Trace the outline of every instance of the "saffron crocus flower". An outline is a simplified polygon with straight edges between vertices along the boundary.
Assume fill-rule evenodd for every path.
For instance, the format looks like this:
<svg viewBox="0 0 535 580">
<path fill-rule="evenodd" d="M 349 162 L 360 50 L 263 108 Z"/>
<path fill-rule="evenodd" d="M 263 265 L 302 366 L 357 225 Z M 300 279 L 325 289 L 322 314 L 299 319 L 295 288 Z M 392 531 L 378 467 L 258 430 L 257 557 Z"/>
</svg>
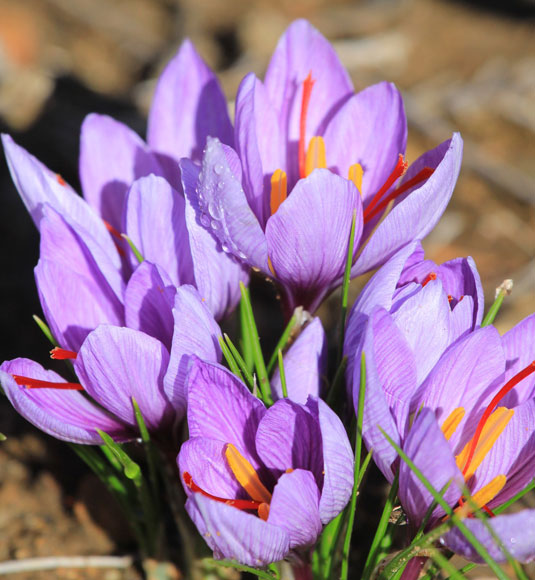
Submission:
<svg viewBox="0 0 535 580">
<path fill-rule="evenodd" d="M 0 381 L 7 396 L 17 411 L 40 429 L 60 439 L 77 443 L 98 444 L 102 442 L 96 430 L 101 429 L 118 441 L 137 437 L 137 425 L 132 404 L 132 396 L 136 399 L 150 431 L 165 445 L 174 440 L 173 425 L 183 416 L 186 406 L 185 379 L 192 353 L 212 361 L 219 361 L 221 356 L 217 339 L 220 331 L 211 314 L 193 287 L 185 285 L 177 289 L 172 312 L 174 327 L 170 349 L 159 340 L 139 330 L 102 324 L 87 334 L 77 352 L 60 348 L 52 350 L 52 358 L 72 360 L 79 383 L 68 382 L 55 372 L 43 369 L 37 362 L 21 358 L 4 362 L 0 367 Z"/>
<path fill-rule="evenodd" d="M 347 503 L 353 486 L 353 454 L 342 423 L 322 400 L 310 397 L 306 404 L 298 404 L 286 398 L 278 400 L 268 409 L 233 375 L 218 365 L 194 361 L 188 379 L 188 423 L 190 439 L 182 445 L 178 460 L 181 477 L 188 497 L 185 508 L 217 558 L 230 558 L 250 566 L 261 567 L 291 556 L 305 555 L 304 550 L 314 544 L 324 525 L 337 515 Z"/>
<path fill-rule="evenodd" d="M 208 135 L 215 135 L 225 143 L 233 144 L 233 137 L 225 100 L 216 78 L 196 52 L 190 42 L 186 41 L 164 71 L 159 81 L 149 117 L 148 145 L 134 132 L 117 121 L 103 115 L 89 115 L 82 126 L 80 164 L 80 178 L 86 204 L 63 179 L 49 170 L 7 136 L 3 135 L 3 145 L 15 185 L 35 223 L 39 228 L 44 205 L 49 204 L 85 242 L 93 259 L 121 303 L 124 298 L 124 287 L 137 261 L 120 233 L 126 233 L 142 251 L 143 256 L 162 267 L 175 285 L 187 283 L 197 287 L 216 317 L 220 319 L 234 307 L 240 298 L 239 282 L 248 280 L 246 272 L 236 261 L 223 253 L 216 239 L 205 231 L 194 214 L 188 210 L 181 190 L 178 161 L 182 156 L 199 160 L 201 150 Z"/>
<path fill-rule="evenodd" d="M 184 163 L 182 171 L 186 196 L 196 203 L 202 220 L 214 233 L 226 250 L 247 264 L 274 278 L 282 287 L 288 313 L 298 304 L 313 312 L 327 293 L 341 283 L 347 254 L 352 215 L 356 214 L 352 276 L 356 276 L 380 265 L 408 242 L 425 237 L 438 221 L 450 198 L 460 167 L 462 143 L 458 135 L 421 157 L 405 172 L 406 121 L 400 95 L 392 84 L 382 83 L 355 94 L 349 77 L 329 43 L 308 23 L 300 20 L 293 23 L 282 37 L 270 62 L 264 84 L 251 74 L 244 78 L 237 95 L 235 121 L 235 152 L 215 139 L 209 140 L 199 173 Z M 372 234 L 392 201 L 394 208 Z"/>
<path fill-rule="evenodd" d="M 466 485 L 476 505 L 492 514 L 492 509 L 506 502 L 532 480 L 535 455 L 535 354 L 533 339 L 535 331 L 535 315 L 531 315 L 502 337 L 491 327 L 480 328 L 457 341 L 444 352 L 423 383 L 419 385 L 414 357 L 408 344 L 388 313 L 378 308 L 370 314 L 364 335 L 363 350 L 366 356 L 366 394 L 363 435 L 368 447 L 374 449 L 374 460 L 390 482 L 399 471 L 399 496 L 413 531 L 421 524 L 433 499 L 405 463 L 400 462 L 395 451 L 381 433 L 379 426 L 404 450 L 438 491 L 451 482 L 443 497 L 450 505 L 465 515 L 470 511 L 463 489 Z M 514 531 L 513 525 L 519 521 L 532 522 L 535 514 L 532 509 L 517 517 L 499 516 L 489 522 L 514 557 L 525 562 L 535 557 L 535 544 L 522 537 L 524 530 Z M 454 530 L 442 539 L 446 545 L 472 559 L 477 559 L 476 551 Z M 505 559 L 481 522 L 469 522 L 470 528 L 499 561 Z M 441 508 L 436 508 L 428 525 L 432 527 L 445 515 Z M 354 384 L 358 384 L 359 370 L 356 366 Z M 416 414 L 412 428 L 409 420 Z"/>
</svg>

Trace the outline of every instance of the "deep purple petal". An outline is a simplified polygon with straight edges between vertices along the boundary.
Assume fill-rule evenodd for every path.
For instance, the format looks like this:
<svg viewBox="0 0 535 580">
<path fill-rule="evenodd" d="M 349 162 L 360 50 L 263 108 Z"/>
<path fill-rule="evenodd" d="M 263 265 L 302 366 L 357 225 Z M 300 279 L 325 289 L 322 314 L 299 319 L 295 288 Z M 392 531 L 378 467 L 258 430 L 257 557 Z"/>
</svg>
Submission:
<svg viewBox="0 0 535 580">
<path fill-rule="evenodd" d="M 174 327 L 169 365 L 164 380 L 164 390 L 176 409 L 185 410 L 187 399 L 186 378 L 190 363 L 191 355 L 195 355 L 208 362 L 219 362 L 221 358 L 221 351 L 218 341 L 221 331 L 213 316 L 195 288 L 185 285 L 177 288 L 173 310 Z"/>
<path fill-rule="evenodd" d="M 196 492 L 186 501 L 186 510 L 209 546 L 214 552 L 214 556 L 219 559 L 225 558 L 235 560 L 245 565 L 256 567 L 261 567 L 282 560 L 289 552 L 289 537 L 284 529 L 264 521 L 256 516 L 208 498 Z"/>
<path fill-rule="evenodd" d="M 349 99 L 328 124 L 324 135 L 328 167 L 341 176 L 347 179 L 350 166 L 358 162 L 364 170 L 361 193 L 365 204 L 370 200 L 386 181 L 398 162 L 399 155 L 405 152 L 407 136 L 407 124 L 400 93 L 392 83 L 383 82 L 367 88 Z"/>
<path fill-rule="evenodd" d="M 124 217 L 124 230 L 133 242 L 144 258 L 163 267 L 172 280 L 177 286 L 184 283 L 191 283 L 193 279 L 193 268 L 185 220 L 184 197 L 170 186 L 168 182 L 163 178 L 152 175 L 136 181 L 129 190 L 126 201 Z M 131 258 L 137 262 L 136 257 Z"/>
<path fill-rule="evenodd" d="M 168 64 L 159 78 L 148 119 L 148 143 L 152 149 L 177 162 L 184 156 L 199 161 L 208 136 L 214 136 L 229 145 L 233 145 L 233 132 L 228 114 L 226 101 L 216 77 L 199 55 L 190 41 L 185 39 L 177 54 Z"/>
<path fill-rule="evenodd" d="M 241 297 L 239 283 L 248 284 L 249 277 L 244 266 L 232 256 L 224 252 L 217 238 L 210 229 L 203 226 L 200 219 L 200 210 L 196 190 L 200 168 L 190 160 L 184 159 L 180 162 L 182 182 L 186 205 L 185 212 L 195 283 L 198 290 L 218 321 L 235 308 Z"/>
<path fill-rule="evenodd" d="M 161 169 L 156 159 L 141 138 L 128 127 L 112 118 L 104 115 L 90 114 L 85 119 L 81 127 L 79 168 L 81 185 L 85 199 L 100 215 L 116 229 L 120 231 L 125 196 L 131 184 L 137 179 L 152 173 L 157 175 L 161 173 Z"/>
<path fill-rule="evenodd" d="M 101 444 L 102 440 L 96 429 L 102 429 L 116 440 L 127 440 L 134 437 L 134 433 L 126 425 L 114 419 L 78 391 L 48 388 L 32 389 L 17 385 L 11 374 L 47 381 L 62 383 L 66 381 L 55 372 L 46 370 L 41 365 L 30 360 L 20 358 L 2 363 L 0 370 L 0 382 L 8 398 L 16 410 L 30 422 L 43 431 L 61 440 L 84 444 Z"/>
<path fill-rule="evenodd" d="M 251 73 L 245 77 L 240 86 L 236 99 L 235 134 L 236 150 L 241 160 L 244 170 L 243 186 L 250 206 L 263 227 L 270 215 L 270 178 L 276 169 L 284 169 L 284 157 L 282 147 L 282 139 L 276 111 L 270 102 L 263 84 Z"/>
<path fill-rule="evenodd" d="M 206 437 L 232 444 L 257 468 L 260 464 L 257 457 L 254 443 L 258 424 L 266 411 L 264 405 L 253 395 L 248 391 L 244 384 L 231 373 L 218 365 L 207 363 L 195 358 L 192 363 L 188 378 L 188 423 L 190 437 Z"/>
<path fill-rule="evenodd" d="M 322 529 L 322 524 L 319 512 L 319 503 L 320 493 L 314 475 L 309 471 L 298 469 L 290 473 L 283 474 L 278 481 L 274 489 L 269 511 L 268 523 L 278 526 L 286 531 L 290 539 L 290 548 L 305 547 L 314 544 Z"/>
<path fill-rule="evenodd" d="M 437 492 L 441 492 L 445 485 L 452 481 L 446 491 L 441 494 L 444 500 L 453 507 L 461 496 L 464 479 L 457 465 L 450 446 L 439 427 L 434 414 L 430 409 L 423 409 L 416 418 L 403 447 L 404 451 Z M 433 497 L 405 461 L 401 461 L 399 472 L 399 489 L 398 494 L 403 507 L 412 523 L 417 526 L 421 523 L 428 509 L 433 502 Z M 432 519 L 444 514 L 444 510 L 439 506 L 433 512 Z"/>
<path fill-rule="evenodd" d="M 319 397 L 325 380 L 326 368 L 327 345 L 325 332 L 319 318 L 314 318 L 302 331 L 283 357 L 284 369 L 289 399 L 304 405 L 310 395 Z M 282 398 L 282 389 L 278 365 L 271 380 L 272 394 L 278 398 Z"/>
<path fill-rule="evenodd" d="M 249 206 L 244 192 L 241 185 L 229 163 L 224 148 L 217 139 L 208 139 L 197 189 L 197 198 L 200 210 L 199 220 L 203 226 L 210 228 L 221 244 L 223 250 L 232 254 L 240 260 L 248 264 L 269 272 L 267 262 L 267 243 L 261 227 L 255 215 Z"/>
<path fill-rule="evenodd" d="M 527 510 L 518 513 L 498 516 L 487 521 L 506 549 L 515 560 L 526 563 L 533 561 L 535 557 L 535 509 Z M 496 543 L 491 534 L 483 523 L 478 519 L 465 519 L 464 523 L 476 537 L 487 549 L 492 559 L 498 562 L 506 562 L 506 557 L 501 549 Z M 474 548 L 459 530 L 455 528 L 442 538 L 443 544 L 456 553 L 470 560 L 478 562 L 483 561 Z"/>
<path fill-rule="evenodd" d="M 132 396 L 137 400 L 144 419 L 149 429 L 156 430 L 165 426 L 174 416 L 173 410 L 163 390 L 163 377 L 169 360 L 169 356 L 164 346 L 156 339 L 136 330 L 105 325 L 101 325 L 86 338 L 74 363 L 75 370 L 87 392 L 100 404 L 126 423 L 133 426 L 137 426 L 132 403 Z"/>
<path fill-rule="evenodd" d="M 125 291 L 125 318 L 126 326 L 141 331 L 158 339 L 170 350 L 173 336 L 173 318 L 172 311 L 175 299 L 176 288 L 165 271 L 148 261 L 144 261 L 139 265 L 130 278 Z"/>
<path fill-rule="evenodd" d="M 432 175 L 422 184 L 406 195 L 394 207 L 373 233 L 352 271 L 353 276 L 359 275 L 372 269 L 385 262 L 400 248 L 411 241 L 423 239 L 435 226 L 445 209 L 452 195 L 460 168 L 462 153 L 462 141 L 460 135 L 455 133 L 450 141 L 444 143 L 428 154 L 424 159 L 423 164 L 435 167 L 431 162 L 436 162 L 436 157 L 440 159 Z"/>
<path fill-rule="evenodd" d="M 294 305 L 302 305 L 308 310 L 312 312 L 317 308 L 324 297 L 335 285 L 341 282 L 346 260 L 349 237 L 354 209 L 356 211 L 355 248 L 357 248 L 362 229 L 362 220 L 361 199 L 356 188 L 351 182 L 336 175 L 325 169 L 318 169 L 305 179 L 299 181 L 289 196 L 267 222 L 266 235 L 271 262 L 277 278 L 291 289 Z"/>
</svg>

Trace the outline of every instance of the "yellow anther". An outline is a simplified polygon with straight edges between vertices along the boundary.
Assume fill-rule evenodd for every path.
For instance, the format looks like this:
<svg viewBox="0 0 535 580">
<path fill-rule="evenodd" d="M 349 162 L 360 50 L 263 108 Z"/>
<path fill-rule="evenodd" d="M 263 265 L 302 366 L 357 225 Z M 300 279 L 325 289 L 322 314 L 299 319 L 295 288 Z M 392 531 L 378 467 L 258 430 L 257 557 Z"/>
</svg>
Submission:
<svg viewBox="0 0 535 580">
<path fill-rule="evenodd" d="M 258 508 L 258 514 L 260 518 L 264 521 L 268 521 L 270 507 L 269 504 L 265 503 L 261 503 Z"/>
<path fill-rule="evenodd" d="M 472 495 L 471 502 L 463 501 L 463 506 L 456 509 L 455 512 L 464 511 L 464 515 L 467 515 L 475 511 L 475 505 L 479 509 L 486 505 L 495 498 L 505 485 L 507 479 L 505 475 L 502 474 L 497 476 L 482 488 Z"/>
<path fill-rule="evenodd" d="M 453 410 L 443 423 L 441 429 L 446 439 L 448 441 L 456 430 L 463 418 L 465 414 L 465 408 L 460 407 Z"/>
<path fill-rule="evenodd" d="M 362 185 L 363 175 L 364 171 L 360 163 L 356 163 L 351 165 L 348 172 L 348 179 L 354 183 L 360 193 L 362 194 Z"/>
<path fill-rule="evenodd" d="M 276 273 L 275 271 L 271 260 L 269 256 L 268 258 L 268 265 L 269 269 L 273 276 L 274 277 L 276 278 Z"/>
<path fill-rule="evenodd" d="M 464 475 L 467 482 L 470 479 L 484 459 L 508 424 L 514 414 L 514 410 L 503 407 L 498 407 L 490 416 L 483 428 L 468 469 Z M 471 446 L 471 440 L 465 446 L 459 455 L 456 456 L 456 464 L 462 471 L 465 466 Z"/>
<path fill-rule="evenodd" d="M 258 475 L 249 461 L 241 455 L 235 446 L 229 443 L 225 448 L 225 456 L 230 468 L 237 480 L 253 500 L 269 504 L 272 496 L 259 479 Z"/>
<path fill-rule="evenodd" d="M 318 136 L 311 138 L 306 156 L 305 169 L 305 176 L 310 175 L 315 168 L 327 168 L 325 145 L 323 138 Z"/>
<path fill-rule="evenodd" d="M 285 172 L 279 169 L 277 169 L 273 174 L 271 178 L 270 210 L 272 215 L 277 211 L 279 207 L 286 198 L 287 196 L 287 176 Z"/>
</svg>

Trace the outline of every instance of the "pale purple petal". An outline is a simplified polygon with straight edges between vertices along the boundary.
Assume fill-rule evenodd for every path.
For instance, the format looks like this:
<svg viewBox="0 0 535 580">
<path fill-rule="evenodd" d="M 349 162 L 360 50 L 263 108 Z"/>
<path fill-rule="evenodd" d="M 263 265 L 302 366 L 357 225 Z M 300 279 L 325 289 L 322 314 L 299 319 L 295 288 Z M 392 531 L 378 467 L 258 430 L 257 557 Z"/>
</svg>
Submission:
<svg viewBox="0 0 535 580">
<path fill-rule="evenodd" d="M 240 86 L 236 99 L 235 134 L 236 150 L 241 160 L 244 171 L 243 185 L 250 206 L 263 227 L 270 215 L 270 179 L 276 169 L 284 169 L 285 162 L 282 147 L 283 142 L 276 112 L 273 106 L 269 101 L 264 85 L 251 73 L 245 77 Z"/>
<path fill-rule="evenodd" d="M 2 363 L 0 370 L 0 382 L 8 398 L 16 410 L 30 422 L 43 431 L 59 439 L 79 444 L 101 444 L 102 440 L 96 429 L 101 429 L 117 440 L 128 440 L 135 436 L 133 431 L 126 425 L 116 420 L 78 391 L 47 388 L 31 389 L 18 385 L 11 374 L 52 382 L 67 382 L 54 371 L 45 370 L 41 365 L 30 360 L 20 358 Z"/>
<path fill-rule="evenodd" d="M 196 189 L 200 168 L 190 160 L 184 159 L 180 163 L 182 183 L 185 195 L 185 215 L 196 287 L 217 320 L 224 318 L 228 313 L 234 309 L 241 297 L 239 282 L 247 284 L 249 277 L 246 268 L 232 256 L 222 250 L 221 244 L 210 229 L 203 226 L 200 219 L 200 212 Z"/>
<path fill-rule="evenodd" d="M 283 360 L 288 396 L 292 400 L 301 404 L 305 404 L 309 395 L 319 398 L 326 375 L 326 367 L 327 345 L 325 332 L 319 318 L 314 318 L 301 332 L 295 341 L 284 355 Z M 272 393 L 277 398 L 282 398 L 282 389 L 279 370 L 277 365 L 271 380 Z"/>
<path fill-rule="evenodd" d="M 535 314 L 532 314 L 519 323 L 502 337 L 502 342 L 504 353 L 506 360 L 506 370 L 505 383 L 535 360 Z M 503 401 L 508 406 L 513 406 L 535 396 L 535 375 L 532 374 L 530 377 L 525 379 L 509 393 Z"/>
<path fill-rule="evenodd" d="M 240 380 L 221 366 L 203 362 L 196 358 L 192 362 L 188 378 L 188 423 L 190 437 L 206 437 L 235 445 L 239 452 L 247 458 L 256 468 L 260 465 L 254 443 L 258 425 L 266 410 L 260 400 L 251 394 Z"/>
<path fill-rule="evenodd" d="M 174 325 L 172 311 L 175 299 L 176 288 L 165 271 L 148 261 L 144 261 L 139 265 L 130 278 L 125 291 L 125 322 L 128 327 L 142 331 L 158 339 L 170 350 L 171 347 Z"/>
<path fill-rule="evenodd" d="M 322 529 L 322 524 L 319 512 L 319 503 L 320 493 L 313 474 L 308 471 L 297 469 L 290 473 L 283 474 L 278 481 L 274 489 L 269 512 L 268 523 L 279 527 L 286 531 L 290 539 L 290 548 L 306 547 L 314 544 Z"/>
<path fill-rule="evenodd" d="M 216 77 L 199 55 L 190 41 L 185 39 L 177 54 L 168 64 L 159 78 L 148 119 L 148 143 L 152 149 L 177 162 L 184 156 L 199 161 L 208 136 L 217 137 L 224 143 L 233 145 L 233 132 L 228 114 L 226 101 Z"/>
<path fill-rule="evenodd" d="M 362 231 L 362 208 L 360 196 L 353 183 L 336 175 L 325 169 L 317 169 L 308 177 L 299 181 L 289 196 L 267 222 L 266 235 L 271 262 L 277 279 L 291 289 L 294 306 L 301 305 L 311 312 L 315 310 L 328 292 L 341 281 L 345 265 L 353 215 L 356 210 L 355 245 L 356 250 Z"/>
<path fill-rule="evenodd" d="M 169 365 L 164 380 L 164 390 L 176 409 L 185 410 L 187 400 L 186 379 L 191 359 L 191 355 L 195 355 L 206 361 L 213 362 L 219 362 L 221 358 L 221 352 L 218 340 L 221 331 L 209 309 L 204 303 L 197 290 L 193 286 L 184 285 L 176 290 L 173 312 L 174 327 Z"/>
<path fill-rule="evenodd" d="M 437 423 L 434 412 L 429 409 L 423 409 L 417 416 L 405 442 L 403 446 L 404 451 L 437 492 L 441 492 L 447 483 L 452 482 L 442 496 L 447 503 L 453 507 L 461 496 L 464 479 L 457 465 L 449 444 L 445 438 Z M 421 523 L 428 509 L 434 501 L 433 497 L 418 478 L 405 461 L 401 460 L 399 471 L 399 489 L 398 494 L 402 504 L 411 522 L 417 526 Z M 444 513 L 444 509 L 439 506 L 434 511 L 432 517 L 435 518 Z"/>
<path fill-rule="evenodd" d="M 163 390 L 163 377 L 169 360 L 169 356 L 164 346 L 156 339 L 136 330 L 105 325 L 101 325 L 86 338 L 74 363 L 75 370 L 87 392 L 101 405 L 127 424 L 137 426 L 132 403 L 132 396 L 137 401 L 146 424 L 150 430 L 157 430 L 166 426 L 174 416 L 173 410 Z"/>
<path fill-rule="evenodd" d="M 163 178 L 152 175 L 138 180 L 133 184 L 128 193 L 125 206 L 124 220 L 124 230 L 133 242 L 144 258 L 162 267 L 177 286 L 184 283 L 189 283 L 193 281 L 193 268 L 185 220 L 184 197 L 170 186 L 168 182 Z M 136 258 L 132 256 L 132 260 L 137 263 Z"/>
<path fill-rule="evenodd" d="M 506 549 L 513 558 L 521 562 L 527 563 L 535 560 L 535 509 L 527 510 L 518 513 L 498 516 L 487 521 Z M 465 519 L 463 523 L 487 549 L 491 558 L 499 562 L 505 562 L 507 558 L 484 524 L 479 519 Z M 452 551 L 472 561 L 483 562 L 475 549 L 458 529 L 454 529 L 442 538 L 443 544 Z"/>
<path fill-rule="evenodd" d="M 289 537 L 285 530 L 262 520 L 256 516 L 208 498 L 196 492 L 186 501 L 186 510 L 198 528 L 206 542 L 214 552 L 214 556 L 219 559 L 223 558 L 235 560 L 245 565 L 256 567 L 261 567 L 282 560 L 289 552 Z"/>
<path fill-rule="evenodd" d="M 87 202 L 107 221 L 120 232 L 125 196 L 131 184 L 137 179 L 152 173 L 157 175 L 162 172 L 157 160 L 140 137 L 128 127 L 112 118 L 104 115 L 90 114 L 85 119 L 81 128 L 79 170 L 83 194 Z"/>
<path fill-rule="evenodd" d="M 441 160 L 436 167 L 434 173 L 422 184 L 406 195 L 402 196 L 402 200 L 396 204 L 392 210 L 373 233 L 352 271 L 353 276 L 359 275 L 368 271 L 385 262 L 400 248 L 411 241 L 423 239 L 435 226 L 445 209 L 451 197 L 459 173 L 462 154 L 462 141 L 459 134 L 455 133 L 450 141 L 445 142 L 428 155 L 433 157 L 440 156 Z"/>
<path fill-rule="evenodd" d="M 200 223 L 206 227 L 210 227 L 221 244 L 224 251 L 232 254 L 242 261 L 248 264 L 269 272 L 267 262 L 267 243 L 259 222 L 249 206 L 240 182 L 233 171 L 223 147 L 218 140 L 209 138 L 205 151 L 197 191 L 197 197 L 200 210 Z"/>
<path fill-rule="evenodd" d="M 386 181 L 398 162 L 399 155 L 405 152 L 407 136 L 407 125 L 401 95 L 392 83 L 383 82 L 367 88 L 350 98 L 328 124 L 324 137 L 328 167 L 341 176 L 347 179 L 350 166 L 358 162 L 364 170 L 361 193 L 365 204 L 370 200 Z"/>
</svg>

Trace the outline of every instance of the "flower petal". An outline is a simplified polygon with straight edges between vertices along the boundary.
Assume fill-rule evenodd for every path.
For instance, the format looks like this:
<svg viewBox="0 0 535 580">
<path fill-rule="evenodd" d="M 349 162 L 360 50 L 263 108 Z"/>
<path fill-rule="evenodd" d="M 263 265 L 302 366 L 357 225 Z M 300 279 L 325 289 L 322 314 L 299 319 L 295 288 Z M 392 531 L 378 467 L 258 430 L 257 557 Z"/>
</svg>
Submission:
<svg viewBox="0 0 535 580">
<path fill-rule="evenodd" d="M 219 559 L 225 558 L 235 560 L 247 566 L 260 567 L 282 560 L 289 552 L 289 537 L 284 529 L 266 522 L 255 516 L 230 506 L 215 501 L 196 493 L 189 498 L 186 503 L 186 510 L 210 547 L 214 552 L 214 556 Z"/>
<path fill-rule="evenodd" d="M 209 228 L 205 228 L 200 221 L 200 210 L 196 190 L 200 168 L 190 160 L 184 159 L 180 163 L 182 183 L 186 202 L 185 214 L 194 273 L 195 284 L 200 293 L 217 320 L 224 318 L 229 312 L 233 310 L 241 298 L 239 283 L 248 284 L 249 277 L 244 266 L 231 255 L 222 251 L 221 245 L 216 237 Z"/>
<path fill-rule="evenodd" d="M 148 428 L 154 430 L 163 428 L 175 415 L 163 390 L 163 377 L 168 364 L 169 356 L 164 346 L 156 339 L 136 330 L 105 325 L 101 325 L 86 338 L 74 363 L 75 370 L 87 392 L 101 405 L 127 424 L 137 427 L 132 401 L 132 396 L 136 399 Z"/>
<path fill-rule="evenodd" d="M 435 226 L 445 209 L 451 197 L 460 168 L 462 152 L 462 141 L 460 135 L 455 133 L 452 138 L 424 156 L 421 163 L 434 168 L 434 172 L 423 184 L 401 197 L 392 210 L 375 230 L 352 270 L 352 276 L 356 276 L 373 269 L 386 261 L 400 248 L 410 241 L 423 239 Z"/>
<path fill-rule="evenodd" d="M 326 374 L 327 345 L 325 332 L 319 318 L 314 318 L 302 331 L 283 357 L 283 361 L 289 399 L 304 405 L 310 395 L 319 398 Z M 278 398 L 283 397 L 279 369 L 277 365 L 271 380 L 272 394 Z"/>
<path fill-rule="evenodd" d="M 322 524 L 319 513 L 319 503 L 320 493 L 313 474 L 309 471 L 298 469 L 290 473 L 283 474 L 279 479 L 274 489 L 267 522 L 285 530 L 290 538 L 290 549 L 306 547 L 314 544 L 322 529 Z"/>
<path fill-rule="evenodd" d="M 90 114 L 85 119 L 81 127 L 79 168 L 81 185 L 86 201 L 109 223 L 117 230 L 121 230 L 121 221 L 125 197 L 129 187 L 136 179 L 151 174 L 161 174 L 161 169 L 157 161 L 141 138 L 127 126 L 106 115 Z"/>
<path fill-rule="evenodd" d="M 114 440 L 123 441 L 135 437 L 134 432 L 126 425 L 116 420 L 78 391 L 52 389 L 54 388 L 30 389 L 17 384 L 11 374 L 52 382 L 65 383 L 64 379 L 55 372 L 46 370 L 34 361 L 22 358 L 4 362 L 0 367 L 0 382 L 8 398 L 16 410 L 25 418 L 41 430 L 59 439 L 75 443 L 101 445 L 102 440 L 96 429 L 101 429 L 110 435 Z"/>
<path fill-rule="evenodd" d="M 196 355 L 209 362 L 219 362 L 221 358 L 221 351 L 218 341 L 221 331 L 208 308 L 204 303 L 196 289 L 191 286 L 185 285 L 177 289 L 175 299 L 173 311 L 174 327 L 169 365 L 164 380 L 164 390 L 175 408 L 185 410 L 187 400 L 186 381 L 191 355 Z M 190 431 L 190 436 L 194 435 Z"/>
<path fill-rule="evenodd" d="M 283 202 L 275 214 L 271 216 L 266 226 L 266 236 L 270 257 L 274 271 L 278 280 L 290 288 L 293 296 L 293 306 L 301 305 L 311 312 L 315 310 L 328 292 L 341 281 L 345 265 L 353 212 L 356 211 L 355 248 L 357 248 L 362 229 L 362 207 L 360 197 L 356 188 L 351 182 L 323 169 L 318 169 L 305 179 L 299 181 L 288 198 Z"/>
</svg>

